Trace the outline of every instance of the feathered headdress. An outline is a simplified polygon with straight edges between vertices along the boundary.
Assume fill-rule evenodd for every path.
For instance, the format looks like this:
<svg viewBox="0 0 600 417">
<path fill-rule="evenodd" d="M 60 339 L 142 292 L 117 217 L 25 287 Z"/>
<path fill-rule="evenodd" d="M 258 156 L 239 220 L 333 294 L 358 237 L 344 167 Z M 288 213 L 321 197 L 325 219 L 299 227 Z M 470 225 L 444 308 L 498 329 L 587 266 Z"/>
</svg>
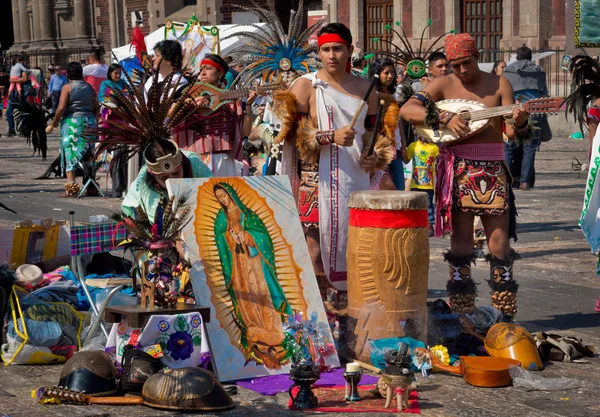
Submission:
<svg viewBox="0 0 600 417">
<path fill-rule="evenodd" d="M 373 38 L 374 42 L 387 44 L 391 47 L 391 51 L 381 50 L 375 51 L 376 55 L 381 55 L 387 57 L 400 64 L 406 67 L 409 75 L 413 78 L 421 78 L 426 72 L 425 63 L 434 52 L 438 52 L 442 50 L 444 46 L 435 47 L 442 38 L 449 34 L 455 33 L 455 29 L 441 35 L 426 49 L 423 48 L 424 38 L 426 30 L 430 27 L 433 21 L 430 19 L 422 31 L 418 49 L 416 51 L 412 48 L 411 43 L 406 33 L 398 21 L 395 22 L 395 25 L 400 28 L 400 32 L 390 25 L 385 25 L 384 29 L 395 34 L 399 38 L 402 45 L 400 46 L 386 39 L 378 38 Z"/>
<path fill-rule="evenodd" d="M 105 136 L 96 149 L 97 156 L 124 145 L 128 145 L 126 158 L 130 158 L 139 151 L 143 152 L 148 145 L 160 139 L 168 139 L 173 135 L 188 128 L 202 133 L 200 108 L 194 100 L 191 94 L 191 89 L 195 82 L 195 78 L 183 88 L 179 84 L 179 78 L 174 78 L 174 74 L 170 74 L 162 81 L 158 81 L 158 70 L 152 78 L 152 84 L 147 93 L 143 90 L 143 83 L 137 88 L 132 88 L 130 94 L 124 93 L 117 89 L 113 90 L 113 101 L 115 105 L 111 109 L 111 115 L 97 128 L 92 129 L 87 132 L 87 136 Z M 131 78 L 125 73 L 128 83 L 133 86 Z"/>
<path fill-rule="evenodd" d="M 244 40 L 245 44 L 232 50 L 229 54 L 236 62 L 251 61 L 240 73 L 234 82 L 247 85 L 256 79 L 262 79 L 263 83 L 271 82 L 279 73 L 283 73 L 284 81 L 289 81 L 294 73 L 302 74 L 314 71 L 317 67 L 314 58 L 317 52 L 317 46 L 308 44 L 309 37 L 321 28 L 320 21 L 302 31 L 304 11 L 304 1 L 300 0 L 297 12 L 292 11 L 287 34 L 285 32 L 282 24 L 277 15 L 270 10 L 260 7 L 255 1 L 251 0 L 253 7 L 235 6 L 240 10 L 250 12 L 257 16 L 266 25 L 251 24 L 242 26 L 251 26 L 255 28 L 255 32 L 247 31 L 239 32 L 223 37 L 221 41 L 234 37 L 238 37 Z"/>
<path fill-rule="evenodd" d="M 600 65 L 598 61 L 588 56 L 579 55 L 572 58 L 569 68 L 572 77 L 571 90 L 573 91 L 566 99 L 566 117 L 568 113 L 572 113 L 579 124 L 582 133 L 587 122 L 587 114 L 588 106 L 600 96 Z"/>
<path fill-rule="evenodd" d="M 130 247 L 135 250 L 145 250 L 156 252 L 174 247 L 180 236 L 182 230 L 190 220 L 191 208 L 187 203 L 189 196 L 185 194 L 177 198 L 173 196 L 168 199 L 162 196 L 154 215 L 154 220 L 152 223 L 147 215 L 140 206 L 136 210 L 136 218 L 123 215 L 121 224 L 127 229 L 129 233 L 128 237 L 125 241 L 120 243 L 120 246 L 125 246 Z"/>
</svg>

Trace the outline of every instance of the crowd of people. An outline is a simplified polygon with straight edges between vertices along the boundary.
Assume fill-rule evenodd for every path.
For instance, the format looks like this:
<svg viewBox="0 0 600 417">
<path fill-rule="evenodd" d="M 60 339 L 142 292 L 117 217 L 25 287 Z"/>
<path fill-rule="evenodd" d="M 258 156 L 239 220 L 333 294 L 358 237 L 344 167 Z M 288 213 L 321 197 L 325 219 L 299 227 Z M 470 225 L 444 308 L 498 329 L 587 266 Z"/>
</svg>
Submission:
<svg viewBox="0 0 600 417">
<path fill-rule="evenodd" d="M 510 249 L 509 238 L 515 237 L 515 213 L 513 189 L 527 190 L 535 185 L 534 156 L 543 138 L 520 142 L 514 139 L 532 130 L 529 115 L 517 107 L 509 119 L 494 118 L 486 129 L 470 136 L 468 124 L 447 111 L 431 114 L 431 103 L 446 99 L 476 100 L 492 107 L 521 102 L 547 95 L 544 70 L 532 62 L 531 50 L 524 46 L 517 51 L 517 62 L 497 61 L 491 74 L 478 69 L 479 52 L 469 34 L 448 35 L 444 52 L 433 52 L 425 59 L 426 73 L 417 77 L 408 68 L 387 56 L 369 58 L 354 46 L 350 29 L 338 23 L 325 25 L 319 32 L 317 52 L 320 70 L 297 75 L 283 85 L 293 98 L 295 118 L 282 122 L 273 109 L 273 99 L 262 97 L 252 89 L 242 98 L 214 108 L 209 94 L 193 97 L 198 108 L 221 116 L 203 118 L 202 129 L 183 129 L 143 150 L 139 159 L 142 165 L 135 181 L 128 185 L 125 147 L 111 147 L 114 197 L 126 194 L 122 209 L 130 216 L 140 207 L 148 207 L 147 214 L 165 192 L 165 182 L 168 178 L 247 175 L 288 174 L 298 199 L 298 208 L 316 273 L 339 291 L 345 279 L 345 250 L 347 223 L 347 199 L 354 190 L 413 190 L 428 193 L 430 235 L 451 233 L 451 246 L 446 256 L 451 268 L 448 291 L 477 292 L 469 270 L 473 259 L 473 218 L 480 215 L 489 244 L 490 284 L 494 292 L 509 289 L 516 294 L 517 286 L 512 277 L 512 264 L 517 255 Z M 98 128 L 100 142 L 105 139 L 101 130 L 128 125 L 115 109 L 138 88 L 125 79 L 123 68 L 117 62 L 107 67 L 96 49 L 89 56 L 87 66 L 71 61 L 64 70 L 58 65 L 50 67 L 51 76 L 44 90 L 49 98 L 51 118 L 47 132 L 60 126 L 61 142 L 61 166 L 67 178 L 64 197 L 79 196 L 80 187 L 74 175 L 81 161 L 94 155 L 95 144 L 86 132 Z M 231 88 L 244 72 L 243 61 L 208 53 L 203 59 L 197 79 L 185 71 L 181 43 L 164 39 L 151 50 L 152 67 L 143 90 L 150 97 L 153 85 L 167 81 L 177 91 L 188 91 L 190 81 L 212 87 L 218 92 Z M 9 73 L 8 95 L 9 137 L 16 133 L 10 104 L 31 94 L 29 83 L 41 84 L 18 56 Z M 469 137 L 454 146 L 441 146 L 416 137 L 412 126 L 433 123 L 431 117 L 456 135 Z M 390 98 L 401 112 L 382 139 L 372 132 L 380 100 Z M 276 147 L 264 137 L 269 133 L 271 142 L 287 125 L 290 133 L 278 157 L 264 148 Z M 473 177 L 493 185 L 493 194 L 474 185 Z M 374 79 L 375 88 L 362 106 L 363 97 Z M 365 151 L 370 140 L 377 141 L 374 154 Z M 407 85 L 412 95 L 401 98 Z M 538 125 L 548 122 L 541 118 L 535 120 Z"/>
</svg>

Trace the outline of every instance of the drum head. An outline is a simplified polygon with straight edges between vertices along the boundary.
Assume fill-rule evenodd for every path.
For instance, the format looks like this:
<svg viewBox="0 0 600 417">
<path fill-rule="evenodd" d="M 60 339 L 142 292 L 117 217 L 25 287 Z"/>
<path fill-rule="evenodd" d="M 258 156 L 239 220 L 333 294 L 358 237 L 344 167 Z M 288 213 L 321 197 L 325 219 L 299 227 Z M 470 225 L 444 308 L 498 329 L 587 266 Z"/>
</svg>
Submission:
<svg viewBox="0 0 600 417">
<path fill-rule="evenodd" d="M 428 195 L 424 192 L 402 191 L 384 191 L 370 190 L 368 191 L 361 191 L 352 193 L 349 202 L 349 207 L 357 209 L 378 210 L 427 210 L 429 203 Z"/>
</svg>

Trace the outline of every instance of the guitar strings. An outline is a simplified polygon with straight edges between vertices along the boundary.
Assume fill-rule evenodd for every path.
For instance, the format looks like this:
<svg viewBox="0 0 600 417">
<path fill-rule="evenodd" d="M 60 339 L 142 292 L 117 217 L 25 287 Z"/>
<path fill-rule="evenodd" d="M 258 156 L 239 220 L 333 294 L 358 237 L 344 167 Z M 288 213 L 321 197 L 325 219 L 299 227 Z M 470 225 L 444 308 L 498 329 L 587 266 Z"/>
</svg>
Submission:
<svg viewBox="0 0 600 417">
<path fill-rule="evenodd" d="M 476 121 L 485 119 L 493 117 L 501 116 L 505 114 L 509 111 L 516 107 L 522 107 L 522 104 L 511 104 L 513 105 L 508 105 L 496 107 L 491 109 L 480 110 L 474 111 L 467 111 L 458 115 L 464 120 Z M 534 106 L 529 113 L 553 113 L 546 109 L 540 109 L 536 110 Z"/>
</svg>

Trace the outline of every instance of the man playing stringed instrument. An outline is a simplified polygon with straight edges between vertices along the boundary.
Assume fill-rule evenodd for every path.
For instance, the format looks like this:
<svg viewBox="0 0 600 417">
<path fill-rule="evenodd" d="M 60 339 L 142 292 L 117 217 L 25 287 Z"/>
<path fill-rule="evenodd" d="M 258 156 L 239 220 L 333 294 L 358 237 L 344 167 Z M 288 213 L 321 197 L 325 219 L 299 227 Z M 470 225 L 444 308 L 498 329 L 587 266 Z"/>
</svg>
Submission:
<svg viewBox="0 0 600 417">
<path fill-rule="evenodd" d="M 469 34 L 463 33 L 446 37 L 446 54 L 454 74 L 434 79 L 422 92 L 417 93 L 401 108 L 401 118 L 412 124 L 444 125 L 458 137 L 466 137 L 457 144 L 441 147 L 437 167 L 436 200 L 436 236 L 440 237 L 451 231 L 451 248 L 444 256 L 450 267 L 450 278 L 447 287 L 453 310 L 461 313 L 474 311 L 477 288 L 471 277 L 471 264 L 474 260 L 473 247 L 473 227 L 475 214 L 481 217 L 487 238 L 489 250 L 490 278 L 488 282 L 492 289 L 492 304 L 510 315 L 516 314 L 516 294 L 518 286 L 513 278 L 512 265 L 518 255 L 510 246 L 510 238 L 516 239 L 516 213 L 509 175 L 505 166 L 502 133 L 504 128 L 510 140 L 528 135 L 532 129 L 526 112 L 518 106 L 512 109 L 513 124 L 503 122 L 501 117 L 492 118 L 488 126 L 477 132 L 471 133 L 468 123 L 456 114 L 446 111 L 439 112 L 435 106 L 435 101 L 451 99 L 473 100 L 484 104 L 489 108 L 513 104 L 514 100 L 512 87 L 506 79 L 481 71 L 478 66 L 479 53 L 474 41 Z"/>
<path fill-rule="evenodd" d="M 204 130 L 203 134 L 190 131 L 182 132 L 176 136 L 176 141 L 180 148 L 194 152 L 200 156 L 216 177 L 241 176 L 244 158 L 242 146 L 244 138 L 248 137 L 251 132 L 253 119 L 252 110 L 252 105 L 258 94 L 254 91 L 250 91 L 245 104 L 245 112 L 241 100 L 226 103 L 213 112 L 207 115 L 203 126 Z M 219 89 L 227 86 L 225 76 L 229 70 L 228 64 L 220 56 L 213 54 L 207 54 L 201 63 L 200 72 L 200 82 Z M 200 106 L 207 107 L 211 104 L 208 98 L 200 96 L 195 99 Z"/>
<path fill-rule="evenodd" d="M 365 129 L 375 125 L 373 115 L 377 114 L 378 96 L 370 87 L 370 82 L 350 74 L 350 61 L 353 50 L 351 33 L 344 24 L 334 23 L 320 28 L 318 40 L 319 54 L 324 69 L 300 77 L 292 84 L 291 91 L 297 101 L 296 109 L 299 121 L 297 147 L 300 159 L 300 178 L 298 183 L 296 178 L 298 160 L 293 157 L 292 166 L 289 170 L 293 188 L 297 193 L 299 213 L 304 229 L 313 265 L 323 291 L 325 275 L 336 290 L 346 292 L 346 250 L 349 213 L 348 202 L 351 193 L 355 191 L 368 190 L 370 186 L 369 172 L 390 162 L 395 152 L 393 137 L 390 141 L 388 152 L 376 146 L 374 155 L 367 156 L 368 146 L 364 140 Z M 354 127 L 351 126 L 354 115 L 358 114 Z M 364 106 L 362 98 L 370 91 Z M 392 133 L 398 123 L 394 119 Z"/>
</svg>

